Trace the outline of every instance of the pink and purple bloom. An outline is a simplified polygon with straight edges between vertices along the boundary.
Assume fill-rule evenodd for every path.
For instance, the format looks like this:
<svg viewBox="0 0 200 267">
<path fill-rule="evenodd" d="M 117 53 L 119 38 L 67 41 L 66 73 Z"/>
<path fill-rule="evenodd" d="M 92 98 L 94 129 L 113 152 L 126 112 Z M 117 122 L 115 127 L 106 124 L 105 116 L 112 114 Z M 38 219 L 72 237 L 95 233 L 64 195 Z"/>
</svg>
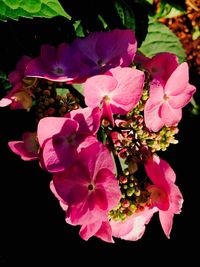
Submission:
<svg viewBox="0 0 200 267">
<path fill-rule="evenodd" d="M 92 144 L 93 143 L 98 142 L 96 138 L 96 133 L 100 124 L 100 111 L 98 107 L 94 109 L 90 108 L 80 109 L 67 116 L 69 117 L 48 117 L 44 118 L 39 121 L 37 133 L 38 141 L 42 150 L 44 164 L 46 168 L 49 172 L 56 172 L 63 171 L 75 162 L 77 158 L 78 153 L 84 148 Z"/>
<path fill-rule="evenodd" d="M 8 78 L 9 82 L 13 85 L 13 88 L 9 91 L 7 95 L 0 100 L 0 107 L 5 107 L 10 105 L 11 110 L 12 109 L 25 109 L 29 110 L 31 108 L 32 104 L 32 93 L 29 88 L 24 85 L 23 80 L 25 76 L 25 71 L 28 64 L 28 63 L 33 59 L 27 56 L 23 56 L 19 61 L 16 66 L 16 70 L 12 71 L 9 75 Z"/>
<path fill-rule="evenodd" d="M 144 115 L 145 123 L 148 129 L 155 132 L 159 130 L 164 126 L 172 126 L 177 124 L 181 120 L 182 116 L 182 108 L 187 104 L 188 104 L 196 90 L 194 86 L 189 83 L 189 79 L 188 64 L 185 62 L 178 66 L 175 70 L 171 75 L 164 86 L 162 84 L 159 80 L 155 79 L 152 82 L 150 86 L 150 94 L 148 99 L 145 105 L 144 111 Z"/>
<path fill-rule="evenodd" d="M 164 86 L 165 84 L 171 75 L 175 70 L 178 66 L 178 59 L 176 55 L 172 53 L 166 52 L 162 52 L 155 55 L 151 58 L 146 57 L 139 52 L 137 52 L 134 62 L 137 64 L 139 64 L 150 73 L 151 77 L 154 78 L 159 79 Z"/>
<path fill-rule="evenodd" d="M 103 109 L 103 116 L 106 117 L 113 123 L 112 114 L 119 114 L 124 115 L 133 109 L 140 99 L 141 98 L 144 81 L 144 73 L 140 71 L 133 68 L 125 67 L 117 67 L 110 70 L 104 74 L 98 75 L 88 78 L 84 85 L 84 93 L 86 105 L 93 108 L 102 105 Z"/>
<path fill-rule="evenodd" d="M 149 185 L 147 188 L 150 193 L 150 199 L 152 207 L 157 207 L 159 211 L 159 216 L 161 225 L 165 235 L 169 238 L 172 227 L 174 214 L 180 214 L 183 202 L 183 197 L 177 185 L 175 185 L 176 175 L 173 170 L 167 162 L 161 159 L 157 156 L 153 154 L 153 157 L 148 160 L 145 165 L 145 168 L 148 176 L 153 183 L 153 185 Z"/>
<path fill-rule="evenodd" d="M 135 36 L 134 31 L 128 29 L 126 30 L 117 29 L 107 32 L 96 32 L 90 33 L 87 37 L 83 38 L 78 38 L 73 42 L 73 46 L 74 46 L 80 51 L 81 57 L 81 61 L 85 63 L 85 68 L 83 71 L 85 76 L 92 76 L 97 74 L 104 73 L 108 70 L 115 67 L 120 66 L 125 67 L 129 66 L 132 62 L 134 58 L 136 52 L 137 46 L 137 42 Z"/>
<path fill-rule="evenodd" d="M 26 161 L 38 159 L 39 155 L 39 145 L 37 141 L 37 139 L 36 132 L 24 132 L 22 136 L 22 141 L 12 141 L 8 142 L 8 144 L 10 148 L 15 154 L 19 155 L 22 159 Z"/>
<path fill-rule="evenodd" d="M 80 55 L 78 51 L 72 46 L 66 43 L 62 43 L 56 48 L 50 45 L 42 45 L 41 50 L 40 56 L 32 60 L 28 65 L 26 69 L 25 74 L 30 77 L 35 77 L 42 78 L 54 81 L 65 82 L 71 83 L 75 79 L 79 76 L 81 62 L 80 59 Z"/>
<path fill-rule="evenodd" d="M 111 235 L 106 235 L 105 239 L 112 241 L 111 227 L 108 224 L 108 212 L 116 206 L 121 198 L 121 194 L 118 182 L 115 176 L 115 166 L 109 150 L 104 145 L 99 142 L 96 142 L 81 151 L 77 157 L 77 161 L 63 172 L 55 174 L 53 178 L 53 185 L 55 188 L 56 194 L 61 198 L 64 203 L 67 203 L 68 207 L 66 215 L 66 221 L 74 225 L 81 225 L 80 235 L 87 240 L 90 236 L 95 235 L 103 238 L 105 231 L 102 229 L 107 229 Z"/>
</svg>

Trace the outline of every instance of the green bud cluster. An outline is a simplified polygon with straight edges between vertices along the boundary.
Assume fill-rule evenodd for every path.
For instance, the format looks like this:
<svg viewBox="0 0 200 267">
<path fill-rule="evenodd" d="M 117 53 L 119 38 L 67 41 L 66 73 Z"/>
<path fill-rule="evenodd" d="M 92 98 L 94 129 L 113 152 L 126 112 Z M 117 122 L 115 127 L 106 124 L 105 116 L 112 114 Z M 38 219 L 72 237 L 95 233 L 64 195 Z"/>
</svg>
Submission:
<svg viewBox="0 0 200 267">
<path fill-rule="evenodd" d="M 78 99 L 76 98 L 70 93 L 69 92 L 65 95 L 58 95 L 56 91 L 58 84 L 61 88 L 62 84 L 50 81 L 45 81 L 47 80 L 40 79 L 37 86 L 34 90 L 33 92 L 35 100 L 34 106 L 32 108 L 34 112 L 36 115 L 36 122 L 38 122 L 41 118 L 51 116 L 56 116 L 61 117 L 72 110 L 78 109 L 79 107 Z"/>
<path fill-rule="evenodd" d="M 118 221 L 123 221 L 135 213 L 140 211 L 143 210 L 146 205 L 148 205 L 149 199 L 150 194 L 143 188 L 144 187 L 139 185 L 138 181 L 134 175 L 129 173 L 128 169 L 125 169 L 123 175 L 119 177 L 119 182 L 120 188 L 122 195 L 121 199 L 119 203 L 114 209 L 109 212 L 109 216 L 111 220 Z"/>
</svg>

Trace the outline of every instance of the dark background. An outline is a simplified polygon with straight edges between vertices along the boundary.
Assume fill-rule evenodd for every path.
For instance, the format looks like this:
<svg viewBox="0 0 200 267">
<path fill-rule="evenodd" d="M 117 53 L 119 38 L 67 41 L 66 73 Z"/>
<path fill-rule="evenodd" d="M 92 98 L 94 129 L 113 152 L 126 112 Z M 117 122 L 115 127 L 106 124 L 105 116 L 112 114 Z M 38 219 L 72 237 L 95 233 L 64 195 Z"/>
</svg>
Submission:
<svg viewBox="0 0 200 267">
<path fill-rule="evenodd" d="M 79 261 L 84 265 L 105 264 L 132 265 L 136 264 L 160 266 L 165 263 L 173 264 L 173 260 L 184 263 L 187 259 L 191 267 L 198 257 L 199 225 L 198 221 L 199 205 L 199 150 L 200 120 L 199 116 L 192 116 L 189 110 L 191 104 L 183 109 L 183 118 L 179 125 L 178 145 L 171 145 L 167 152 L 160 153 L 161 157 L 170 163 L 177 175 L 177 183 L 184 197 L 182 213 L 174 216 L 174 222 L 169 241 L 165 236 L 161 228 L 157 213 L 151 220 L 142 239 L 135 242 L 125 241 L 115 238 L 115 244 L 108 244 L 94 237 L 87 242 L 81 239 L 78 233 L 80 227 L 74 227 L 66 224 L 64 220 L 64 213 L 59 206 L 58 202 L 49 189 L 50 175 L 46 173 L 39 167 L 37 162 L 24 162 L 8 149 L 7 142 L 11 140 L 20 140 L 22 132 L 32 129 L 30 113 L 21 110 L 12 111 L 8 108 L 0 109 L 0 166 L 1 170 L 0 179 L 0 266 L 14 266 L 18 264 L 25 266 L 44 264 L 46 265 L 55 263 L 55 266 L 68 266 L 70 261 L 76 265 Z M 0 21 L 0 70 L 8 73 L 15 68 L 17 60 L 24 54 L 31 56 L 38 56 L 41 43 L 48 43 L 56 45 L 63 41 L 73 41 L 74 34 L 65 19 L 57 18 L 49 20 L 36 19 L 32 20 L 21 19 L 17 22 L 11 21 L 4 23 Z M 197 86 L 197 75 L 192 69 L 191 74 L 191 83 Z M 0 93 L 2 98 L 5 93 L 1 88 Z"/>
</svg>

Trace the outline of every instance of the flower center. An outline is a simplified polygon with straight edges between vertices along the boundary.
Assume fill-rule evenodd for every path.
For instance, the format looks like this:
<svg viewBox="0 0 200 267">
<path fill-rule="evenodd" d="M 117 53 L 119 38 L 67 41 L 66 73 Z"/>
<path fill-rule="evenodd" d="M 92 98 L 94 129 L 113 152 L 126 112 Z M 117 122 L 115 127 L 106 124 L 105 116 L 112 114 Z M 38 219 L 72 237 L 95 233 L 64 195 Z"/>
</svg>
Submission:
<svg viewBox="0 0 200 267">
<path fill-rule="evenodd" d="M 94 186 L 91 184 L 88 185 L 88 190 L 91 191 L 94 189 Z"/>
<path fill-rule="evenodd" d="M 169 99 L 169 96 L 166 95 L 168 94 L 164 94 L 163 98 L 165 102 L 166 101 Z"/>
<path fill-rule="evenodd" d="M 64 70 L 60 67 L 56 67 L 55 69 L 54 67 L 54 73 L 58 75 L 63 75 L 64 74 Z"/>
<path fill-rule="evenodd" d="M 103 101 L 107 104 L 109 104 L 110 100 L 110 97 L 107 95 L 103 97 Z"/>
</svg>

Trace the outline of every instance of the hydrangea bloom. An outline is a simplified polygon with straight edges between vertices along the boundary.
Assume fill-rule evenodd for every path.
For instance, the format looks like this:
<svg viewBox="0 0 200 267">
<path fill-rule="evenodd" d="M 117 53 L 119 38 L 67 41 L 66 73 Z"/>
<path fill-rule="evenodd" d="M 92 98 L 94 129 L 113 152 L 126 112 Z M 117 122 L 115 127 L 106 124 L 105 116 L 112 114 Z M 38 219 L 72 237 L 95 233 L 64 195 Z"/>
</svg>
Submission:
<svg viewBox="0 0 200 267">
<path fill-rule="evenodd" d="M 85 67 L 87 67 L 84 71 L 90 76 L 95 75 L 100 73 L 104 73 L 111 68 L 119 66 L 125 67 L 130 65 L 135 55 L 137 47 L 137 43 L 134 32 L 131 30 L 124 30 L 116 29 L 109 32 L 97 32 L 91 33 L 85 38 L 76 38 L 73 44 L 81 53 L 81 60 L 85 63 Z"/>
<path fill-rule="evenodd" d="M 10 141 L 8 144 L 11 150 L 18 155 L 24 160 L 33 160 L 38 159 L 39 149 L 39 145 L 36 139 L 36 132 L 32 133 L 33 132 L 24 132 L 22 136 L 22 141 Z"/>
<path fill-rule="evenodd" d="M 42 45 L 40 56 L 34 59 L 23 57 L 16 66 L 16 70 L 9 75 L 10 82 L 13 86 L 12 90 L 0 102 L 1 108 L 10 105 L 10 109 L 17 108 L 23 108 L 31 111 L 35 127 L 34 132 L 23 132 L 21 141 L 12 141 L 8 143 L 10 149 L 24 160 L 31 160 L 38 159 L 39 165 L 53 177 L 50 188 L 66 215 L 65 219 L 67 224 L 80 226 L 80 235 L 85 241 L 95 236 L 107 242 L 114 242 L 116 238 L 135 241 L 142 237 L 149 222 L 154 214 L 158 212 L 161 225 L 165 234 L 169 238 L 172 227 L 174 214 L 180 214 L 183 202 L 183 197 L 175 181 L 176 176 L 169 164 L 158 156 L 161 151 L 165 151 L 170 145 L 178 142 L 175 137 L 178 132 L 178 124 L 182 116 L 182 109 L 191 99 L 196 89 L 189 81 L 188 66 L 186 62 L 179 65 L 175 54 L 167 53 L 160 53 L 150 58 L 139 54 L 135 57 L 137 45 L 134 31 L 116 29 L 110 32 L 90 33 L 86 38 L 76 38 L 71 45 L 63 43 L 56 48 L 49 45 Z M 79 93 L 83 87 L 83 96 Z M 77 82 L 82 84 L 77 86 Z"/>
<path fill-rule="evenodd" d="M 11 110 L 12 109 L 25 109 L 29 110 L 31 108 L 32 104 L 32 93 L 30 90 L 30 85 L 34 84 L 35 80 L 34 79 L 32 80 L 24 79 L 25 75 L 25 70 L 28 64 L 32 59 L 30 57 L 26 56 L 22 56 L 22 57 L 19 61 L 16 66 L 16 70 L 12 71 L 9 75 L 8 77 L 9 81 L 13 86 L 12 90 L 10 90 L 6 96 L 0 100 L 0 107 L 5 107 L 10 105 Z"/>
<path fill-rule="evenodd" d="M 118 68 L 111 69 L 103 75 L 97 75 L 87 79 L 84 85 L 84 89 L 85 101 L 87 106 L 94 107 L 98 106 L 103 103 L 103 108 L 108 109 L 107 113 L 109 118 L 111 114 L 119 114 L 123 115 L 132 110 L 139 100 L 142 94 L 142 90 L 144 82 L 144 74 L 140 71 L 133 68 L 123 67 L 125 68 L 117 67 Z M 112 118 L 109 119 L 112 121 Z"/>
<path fill-rule="evenodd" d="M 38 141 L 42 150 L 42 153 L 45 166 L 49 172 L 54 172 L 63 171 L 68 167 L 73 164 L 76 159 L 79 152 L 84 148 L 97 141 L 95 134 L 97 130 L 97 127 L 93 127 L 93 125 L 91 125 L 91 121 L 95 121 L 95 125 L 99 125 L 100 116 L 100 112 L 97 107 L 95 110 L 88 108 L 80 110 L 73 117 L 75 119 L 67 118 L 47 117 L 40 120 L 37 131 Z M 87 120 L 89 121 L 87 125 Z"/>
<path fill-rule="evenodd" d="M 44 78 L 50 80 L 64 82 L 70 82 L 76 78 L 79 74 L 80 64 L 81 64 L 80 60 L 80 56 L 77 50 L 76 51 L 73 47 L 66 43 L 61 43 L 56 50 L 56 48 L 50 45 L 42 45 L 41 49 L 41 53 L 39 57 L 34 59 L 27 65 L 25 73 L 27 76 Z"/>
<path fill-rule="evenodd" d="M 196 89 L 193 85 L 189 84 L 189 78 L 188 67 L 187 63 L 183 63 L 179 65 L 171 75 L 164 86 L 158 80 L 154 79 L 150 86 L 150 95 L 145 105 L 144 113 L 145 123 L 148 129 L 155 132 L 159 130 L 164 126 L 171 126 L 177 124 L 181 120 L 182 116 L 182 108 L 189 103 Z"/>
<path fill-rule="evenodd" d="M 110 154 L 106 147 L 105 147 L 99 142 L 98 142 L 82 150 L 79 154 L 75 163 L 64 172 L 54 175 L 53 179 L 53 183 L 57 193 L 68 205 L 67 216 L 71 223 L 74 224 L 82 225 L 81 235 L 85 237 L 89 235 L 88 230 L 93 224 L 93 230 L 95 234 L 98 231 L 102 224 L 102 223 L 107 221 L 107 217 L 108 211 L 115 207 L 119 202 L 121 195 L 118 183 L 114 174 L 114 163 Z"/>
<path fill-rule="evenodd" d="M 159 158 L 159 157 L 155 155 L 150 159 L 149 159 L 145 165 L 146 172 L 153 183 L 153 185 L 148 186 L 148 189 L 151 194 L 150 198 L 151 204 L 159 209 L 159 216 L 162 227 L 165 234 L 169 238 L 173 222 L 173 218 L 174 214 L 180 214 L 183 202 L 183 198 L 178 186 L 175 185 L 176 176 L 173 170 L 167 162 Z"/>
<path fill-rule="evenodd" d="M 176 55 L 172 53 L 167 52 L 163 52 L 157 54 L 151 58 L 146 57 L 140 53 L 137 53 L 136 58 L 135 56 L 134 62 L 141 65 L 142 67 L 148 71 L 151 76 L 152 77 L 158 79 L 164 84 L 166 83 L 170 76 L 177 67 L 178 65 L 178 59 Z"/>
</svg>

